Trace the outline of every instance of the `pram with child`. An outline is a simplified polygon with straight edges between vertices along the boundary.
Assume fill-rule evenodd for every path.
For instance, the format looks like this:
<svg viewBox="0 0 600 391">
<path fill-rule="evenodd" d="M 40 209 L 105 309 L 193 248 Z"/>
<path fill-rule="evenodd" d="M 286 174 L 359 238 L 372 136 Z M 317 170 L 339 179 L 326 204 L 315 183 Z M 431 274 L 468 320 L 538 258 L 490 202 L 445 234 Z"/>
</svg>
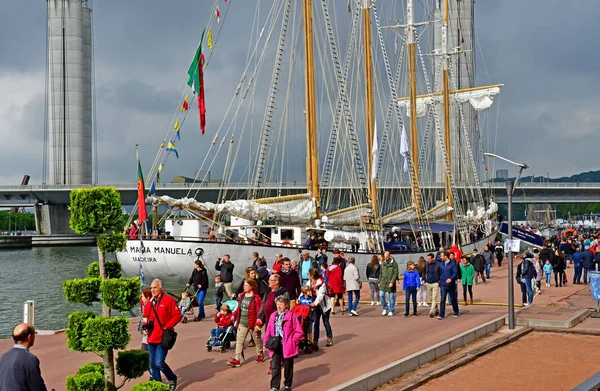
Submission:
<svg viewBox="0 0 600 391">
<path fill-rule="evenodd" d="M 193 302 L 195 298 L 195 295 L 192 296 L 188 291 L 186 286 L 186 290 L 182 292 L 181 298 L 178 305 L 182 315 L 181 323 L 188 323 L 188 316 L 191 315 L 195 319 L 195 315 L 193 311 Z"/>
<path fill-rule="evenodd" d="M 231 348 L 231 342 L 236 341 L 236 331 L 234 327 L 234 318 L 232 314 L 237 308 L 238 304 L 237 300 L 228 300 L 222 304 L 220 311 L 215 317 L 215 323 L 217 323 L 217 327 L 211 329 L 211 334 L 206 343 L 206 347 L 209 352 L 214 348 L 219 348 L 222 353 Z"/>
<path fill-rule="evenodd" d="M 290 310 L 298 318 L 303 331 L 303 337 L 299 344 L 299 349 L 303 351 L 308 354 L 312 353 L 313 349 L 313 336 L 312 331 L 314 320 L 313 310 L 310 306 L 304 305 L 296 305 Z"/>
</svg>

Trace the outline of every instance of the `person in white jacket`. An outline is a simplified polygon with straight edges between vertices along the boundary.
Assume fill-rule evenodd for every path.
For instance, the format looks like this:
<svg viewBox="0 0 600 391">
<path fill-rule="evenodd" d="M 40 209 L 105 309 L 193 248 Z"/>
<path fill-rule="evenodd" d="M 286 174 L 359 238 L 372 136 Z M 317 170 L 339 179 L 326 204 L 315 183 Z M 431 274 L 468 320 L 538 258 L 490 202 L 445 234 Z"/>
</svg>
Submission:
<svg viewBox="0 0 600 391">
<path fill-rule="evenodd" d="M 360 291 L 362 283 L 360 278 L 358 269 L 355 265 L 355 258 L 350 256 L 347 260 L 347 265 L 344 271 L 344 277 L 345 285 L 348 296 L 348 310 L 350 316 L 358 316 L 357 310 L 357 306 L 359 302 L 360 298 Z"/>
</svg>

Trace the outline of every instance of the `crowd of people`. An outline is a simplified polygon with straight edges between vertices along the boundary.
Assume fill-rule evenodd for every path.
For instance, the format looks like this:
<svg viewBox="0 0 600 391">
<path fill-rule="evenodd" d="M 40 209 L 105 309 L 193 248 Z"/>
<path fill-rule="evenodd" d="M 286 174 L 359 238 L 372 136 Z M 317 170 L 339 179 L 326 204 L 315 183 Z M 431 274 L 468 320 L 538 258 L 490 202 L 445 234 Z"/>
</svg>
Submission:
<svg viewBox="0 0 600 391">
<path fill-rule="evenodd" d="M 210 287 L 214 289 L 216 306 L 215 323 L 206 344 L 208 349 L 219 346 L 224 352 L 235 341 L 234 356 L 226 363 L 233 369 L 245 364 L 244 347 L 254 347 L 256 352 L 255 363 L 264 363 L 269 355 L 270 389 L 279 390 L 283 378 L 284 390 L 292 390 L 294 361 L 301 351 L 310 352 L 320 349 L 321 328 L 325 330 L 325 347 L 333 346 L 334 336 L 330 320 L 337 307 L 342 315 L 358 316 L 363 280 L 352 256 L 346 258 L 342 251 L 335 250 L 330 265 L 326 248 L 318 248 L 312 256 L 309 250 L 303 250 L 297 262 L 277 254 L 271 264 L 253 252 L 251 265 L 244 270 L 244 277 L 240 285 L 234 288 L 233 281 L 235 265 L 227 253 L 218 259 L 214 267 L 218 273 L 210 285 L 206 265 L 199 259 L 194 262 L 193 269 L 186 287 L 193 290 L 198 309 L 195 314 L 191 309 L 192 294 L 184 292 L 179 303 L 163 291 L 162 282 L 157 279 L 140 296 L 142 348 L 150 353 L 150 380 L 162 382 L 162 374 L 166 377 L 171 391 L 177 388 L 177 376 L 165 362 L 170 347 L 164 344 L 175 327 L 191 313 L 197 322 L 210 316 L 203 302 Z M 488 284 L 494 263 L 501 267 L 505 254 L 502 244 L 489 242 L 480 254 L 476 249 L 470 254 L 465 254 L 455 245 L 409 262 L 403 271 L 389 251 L 373 256 L 365 270 L 371 306 L 381 306 L 381 315 L 387 317 L 396 315 L 396 295 L 399 287 L 405 296 L 404 317 L 419 316 L 419 307 L 428 307 L 429 318 L 446 319 L 446 308 L 449 303 L 454 317 L 460 317 L 458 285 L 462 286 L 462 305 L 473 305 L 473 285 Z M 542 245 L 517 256 L 516 279 L 521 289 L 523 306 L 533 305 L 534 297 L 542 292 L 542 280 L 546 286 L 564 287 L 570 281 L 574 284 L 588 284 L 588 275 L 600 262 L 600 232 L 571 230 L 551 238 Z M 0 378 L 16 363 L 30 367 L 30 375 L 43 385 L 37 359 L 27 351 L 35 339 L 35 333 L 30 325 L 19 325 L 13 334 L 15 349 L 0 362 Z M 573 264 L 573 276 L 566 275 L 568 264 Z"/>
</svg>

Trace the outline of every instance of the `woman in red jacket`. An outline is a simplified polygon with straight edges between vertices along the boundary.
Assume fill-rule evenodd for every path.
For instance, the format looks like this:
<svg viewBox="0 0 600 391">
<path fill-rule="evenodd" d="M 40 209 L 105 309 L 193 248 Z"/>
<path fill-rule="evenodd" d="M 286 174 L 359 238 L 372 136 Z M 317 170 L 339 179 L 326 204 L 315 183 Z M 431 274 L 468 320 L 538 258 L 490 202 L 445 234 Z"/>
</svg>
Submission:
<svg viewBox="0 0 600 391">
<path fill-rule="evenodd" d="M 336 301 L 340 305 L 342 316 L 345 311 L 344 297 L 345 291 L 343 277 L 343 271 L 340 265 L 343 260 L 339 257 L 335 257 L 332 262 L 332 265 L 327 268 L 326 276 L 329 284 L 335 294 L 335 298 L 331 314 L 335 314 L 334 309 Z"/>
<path fill-rule="evenodd" d="M 250 333 L 255 343 L 257 354 L 256 362 L 259 363 L 265 361 L 262 348 L 263 344 L 260 334 L 260 328 L 263 322 L 257 316 L 262 304 L 261 298 L 258 293 L 258 287 L 255 281 L 250 279 L 246 279 L 243 284 L 243 290 L 244 294 L 240 295 L 238 299 L 238 307 L 234 313 L 236 320 L 236 326 L 237 332 L 235 357 L 227 363 L 231 367 L 239 367 L 241 364 L 240 360 L 243 356 L 243 349 L 246 337 Z"/>
</svg>

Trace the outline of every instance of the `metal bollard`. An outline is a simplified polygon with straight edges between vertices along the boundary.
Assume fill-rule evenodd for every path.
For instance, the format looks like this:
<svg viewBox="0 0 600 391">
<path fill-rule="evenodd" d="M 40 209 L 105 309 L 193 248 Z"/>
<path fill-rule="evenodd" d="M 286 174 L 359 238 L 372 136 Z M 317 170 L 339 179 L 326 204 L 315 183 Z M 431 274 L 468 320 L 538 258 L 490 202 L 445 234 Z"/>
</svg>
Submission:
<svg viewBox="0 0 600 391">
<path fill-rule="evenodd" d="M 35 305 L 35 301 L 33 300 L 27 300 L 24 304 L 23 323 L 28 323 L 34 326 Z"/>
</svg>

